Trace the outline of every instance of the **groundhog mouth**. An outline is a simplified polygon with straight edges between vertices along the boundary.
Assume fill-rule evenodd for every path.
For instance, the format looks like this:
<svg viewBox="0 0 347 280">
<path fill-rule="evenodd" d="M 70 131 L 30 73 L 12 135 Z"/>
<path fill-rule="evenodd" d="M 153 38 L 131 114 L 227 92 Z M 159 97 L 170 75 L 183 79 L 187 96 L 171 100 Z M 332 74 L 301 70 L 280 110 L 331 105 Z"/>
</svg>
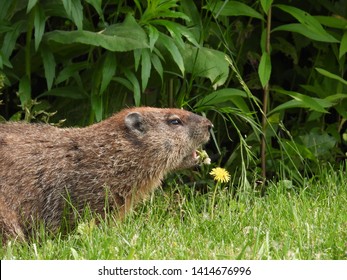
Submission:
<svg viewBox="0 0 347 280">
<path fill-rule="evenodd" d="M 186 150 L 186 154 L 183 157 L 181 161 L 180 167 L 177 169 L 188 168 L 204 164 L 210 164 L 211 160 L 206 152 L 203 148 L 204 144 L 208 141 L 208 137 L 205 141 L 201 141 L 200 143 L 195 143 L 198 145 L 194 145 L 190 147 Z"/>
<path fill-rule="evenodd" d="M 198 152 L 199 151 L 195 150 L 191 152 L 189 152 L 184 156 L 182 158 L 179 164 L 175 169 L 179 170 L 182 169 L 190 168 L 199 164 L 199 159 Z"/>
<path fill-rule="evenodd" d="M 203 149 L 200 147 L 195 149 L 194 150 L 184 157 L 183 162 L 188 165 L 192 166 L 197 165 L 199 164 L 201 159 L 200 160 L 199 150 Z"/>
</svg>

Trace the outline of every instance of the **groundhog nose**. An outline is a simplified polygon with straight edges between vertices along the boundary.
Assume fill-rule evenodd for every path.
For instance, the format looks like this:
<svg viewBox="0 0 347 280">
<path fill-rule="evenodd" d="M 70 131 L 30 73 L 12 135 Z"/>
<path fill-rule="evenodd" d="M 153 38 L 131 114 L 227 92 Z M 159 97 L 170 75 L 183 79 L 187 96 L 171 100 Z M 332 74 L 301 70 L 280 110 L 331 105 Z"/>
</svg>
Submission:
<svg viewBox="0 0 347 280">
<path fill-rule="evenodd" d="M 207 121 L 207 126 L 208 130 L 210 130 L 215 126 L 211 123 L 213 122 L 210 122 L 210 121 L 206 119 Z"/>
<path fill-rule="evenodd" d="M 211 121 L 204 116 L 200 116 L 195 114 L 194 113 L 190 119 L 190 120 L 192 123 L 196 123 L 200 128 L 205 128 L 205 127 L 209 130 L 211 130 L 214 126 Z"/>
</svg>

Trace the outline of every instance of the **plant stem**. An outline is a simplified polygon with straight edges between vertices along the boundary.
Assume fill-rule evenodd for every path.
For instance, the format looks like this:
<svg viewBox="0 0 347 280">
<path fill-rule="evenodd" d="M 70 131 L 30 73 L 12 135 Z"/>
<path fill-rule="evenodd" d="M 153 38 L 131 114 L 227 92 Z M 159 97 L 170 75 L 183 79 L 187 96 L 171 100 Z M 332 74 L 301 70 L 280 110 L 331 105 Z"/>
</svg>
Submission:
<svg viewBox="0 0 347 280">
<path fill-rule="evenodd" d="M 261 149 L 261 164 L 263 183 L 265 182 L 266 178 L 266 137 L 267 119 L 266 114 L 267 116 L 267 112 L 269 100 L 269 82 L 267 82 L 263 89 L 263 109 L 262 124 L 262 128 Z M 265 50 L 269 55 L 270 53 L 270 49 L 271 45 L 270 41 L 271 23 L 271 17 L 272 11 L 271 6 L 268 12 L 266 31 L 266 43 Z"/>
<path fill-rule="evenodd" d="M 209 218 L 213 219 L 214 217 L 215 198 L 216 198 L 217 189 L 219 189 L 220 185 L 221 184 L 217 181 L 215 185 L 215 186 L 212 198 L 211 207 L 211 217 Z"/>
<path fill-rule="evenodd" d="M 31 40 L 34 24 L 34 19 L 35 15 L 34 10 L 32 10 L 29 15 L 28 18 L 28 23 L 26 35 L 25 57 L 25 73 L 27 76 L 29 80 L 29 84 L 31 80 Z"/>
</svg>

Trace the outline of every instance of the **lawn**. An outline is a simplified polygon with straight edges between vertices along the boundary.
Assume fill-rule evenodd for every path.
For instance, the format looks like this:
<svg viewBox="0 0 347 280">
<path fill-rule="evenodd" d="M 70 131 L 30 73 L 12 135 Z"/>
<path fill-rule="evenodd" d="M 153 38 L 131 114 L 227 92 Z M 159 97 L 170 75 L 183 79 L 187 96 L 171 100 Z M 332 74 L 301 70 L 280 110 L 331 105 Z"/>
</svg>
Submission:
<svg viewBox="0 0 347 280">
<path fill-rule="evenodd" d="M 95 219 L 85 218 L 73 232 L 66 236 L 56 235 L 52 237 L 43 232 L 38 238 L 27 243 L 12 242 L 2 248 L 0 252 L 1 259 L 302 259 L 347 259 L 347 176 L 344 168 L 336 172 L 329 169 L 323 171 L 319 177 L 308 180 L 301 186 L 294 186 L 288 181 L 270 183 L 263 197 L 254 191 L 244 194 L 237 199 L 226 189 L 222 187 L 203 193 L 193 186 L 177 185 L 157 190 L 150 200 L 140 205 L 122 221 L 116 221 L 112 217 L 96 225 Z"/>
</svg>

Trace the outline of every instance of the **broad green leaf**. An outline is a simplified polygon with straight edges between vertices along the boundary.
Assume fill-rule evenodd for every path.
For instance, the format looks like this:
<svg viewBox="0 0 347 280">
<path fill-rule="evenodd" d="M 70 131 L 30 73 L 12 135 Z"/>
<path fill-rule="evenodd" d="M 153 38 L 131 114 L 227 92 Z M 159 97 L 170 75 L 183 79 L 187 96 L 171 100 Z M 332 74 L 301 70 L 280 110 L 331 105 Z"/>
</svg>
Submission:
<svg viewBox="0 0 347 280">
<path fill-rule="evenodd" d="M 149 49 L 142 49 L 141 62 L 141 74 L 142 86 L 142 90 L 145 91 L 150 76 L 151 70 L 151 66 L 152 66 L 151 62 L 150 51 Z"/>
<path fill-rule="evenodd" d="M 274 88 L 276 89 L 273 90 L 279 93 L 287 95 L 292 97 L 293 99 L 280 105 L 276 107 L 270 112 L 268 114 L 269 116 L 274 113 L 280 111 L 285 110 L 291 108 L 307 108 L 311 110 L 323 113 L 328 113 L 328 111 L 324 108 L 330 108 L 333 104 L 334 103 L 326 99 L 315 98 L 308 96 L 302 94 L 297 92 L 283 90 Z"/>
<path fill-rule="evenodd" d="M 343 101 L 338 102 L 336 106 L 335 104 L 335 107 L 334 107 L 339 114 L 345 119 L 347 119 L 347 113 L 346 106 L 347 108 L 347 103 L 344 99 Z"/>
<path fill-rule="evenodd" d="M 305 36 L 314 40 L 326 42 L 338 42 L 338 40 L 336 39 L 325 30 L 316 18 L 315 18 L 308 13 L 302 10 L 292 6 L 282 5 L 275 5 L 275 7 L 279 8 L 283 11 L 290 14 L 298 20 L 301 24 L 292 24 L 282 25 L 272 30 L 277 32 L 278 30 L 287 31 L 297 32 Z"/>
<path fill-rule="evenodd" d="M 72 21 L 74 22 L 77 27 L 78 30 L 82 30 L 83 28 L 83 7 L 80 0 L 62 0 L 63 4 L 67 14 Z"/>
<path fill-rule="evenodd" d="M 343 133 L 342 136 L 343 141 L 347 143 L 347 133 Z"/>
<path fill-rule="evenodd" d="M 134 73 L 129 70 L 125 68 L 123 70 L 126 77 L 131 84 L 132 85 L 133 95 L 135 103 L 135 107 L 136 105 L 137 107 L 141 105 L 141 94 L 140 85 Z"/>
<path fill-rule="evenodd" d="M 14 23 L 11 29 L 13 30 L 6 32 L 5 36 L 4 37 L 2 46 L 1 50 L 4 57 L 9 59 L 16 44 L 18 38 L 20 34 L 26 31 L 27 27 L 27 21 L 23 20 Z"/>
<path fill-rule="evenodd" d="M 347 51 L 347 31 L 345 31 L 343 35 L 340 43 L 339 54 L 339 58 L 341 58 Z"/>
<path fill-rule="evenodd" d="M 283 5 L 277 4 L 279 5 L 275 5 L 275 7 L 279 8 L 283 11 L 290 14 L 294 17 L 302 24 L 306 26 L 311 30 L 314 32 L 321 33 L 326 33 L 326 32 L 318 21 L 317 19 L 316 19 L 307 12 L 293 6 Z"/>
<path fill-rule="evenodd" d="M 312 85 L 301 85 L 299 86 L 305 90 L 305 91 L 310 92 L 315 96 L 322 98 L 326 98 L 325 97 L 330 94 L 328 93 L 323 89 L 321 85 L 317 84 L 319 85 L 313 84 L 315 85 L 310 84 Z"/>
<path fill-rule="evenodd" d="M 265 87 L 266 84 L 268 84 L 270 77 L 272 68 L 270 55 L 266 52 L 263 52 L 259 65 L 258 72 L 259 78 L 263 87 Z"/>
<path fill-rule="evenodd" d="M 307 91 L 312 93 L 330 102 L 335 104 L 340 102 L 342 100 L 347 98 L 347 94 L 345 93 L 338 93 L 334 94 L 332 89 L 331 92 L 325 90 L 319 85 L 315 86 L 309 85 L 301 85 L 301 87 Z"/>
<path fill-rule="evenodd" d="M 0 11 L 0 20 L 4 20 L 8 15 L 9 8 L 10 8 L 12 4 L 13 6 L 13 1 L 4 0 L 0 1 L 1 8 Z"/>
<path fill-rule="evenodd" d="M 100 95 L 104 92 L 110 83 L 116 71 L 117 63 L 115 54 L 111 52 L 107 52 L 102 65 L 102 77 L 100 89 Z"/>
<path fill-rule="evenodd" d="M 213 12 L 213 13 L 217 18 L 219 15 L 226 16 L 248 16 L 253 18 L 257 18 L 261 20 L 264 20 L 263 16 L 258 12 L 249 6 L 241 2 L 235 1 L 216 1 L 218 2 L 213 2 L 204 7 L 205 8 Z"/>
<path fill-rule="evenodd" d="M 2 20 L 0 20 L 0 33 L 5 33 L 9 32 L 13 30 L 13 24 L 10 23 L 10 22 Z"/>
<path fill-rule="evenodd" d="M 98 94 L 92 94 L 91 97 L 91 101 L 92 109 L 94 113 L 96 121 L 99 122 L 103 119 L 103 102 L 102 95 Z"/>
<path fill-rule="evenodd" d="M 222 52 L 216 50 L 203 47 L 199 48 L 186 44 L 184 50 L 182 50 L 185 67 L 187 72 L 191 73 L 196 76 L 208 78 L 211 82 L 215 88 L 224 84 L 228 78 L 229 72 L 229 65 L 226 59 L 226 55 Z"/>
<path fill-rule="evenodd" d="M 322 25 L 334 28 L 341 29 L 346 29 L 347 27 L 347 21 L 346 19 L 342 17 L 330 16 L 314 16 L 314 18 L 318 20 Z"/>
<path fill-rule="evenodd" d="M 45 16 L 44 11 L 40 5 L 37 5 L 35 9 L 34 25 L 35 29 L 34 33 L 35 41 L 35 50 L 37 51 L 41 42 L 45 29 Z"/>
<path fill-rule="evenodd" d="M 317 41 L 325 42 L 330 43 L 335 43 L 339 42 L 333 37 L 331 35 L 327 36 L 320 34 L 318 34 L 313 32 L 308 28 L 306 26 L 299 23 L 292 23 L 294 24 L 290 24 L 282 25 L 273 29 L 272 32 L 279 31 L 284 31 L 295 32 L 300 34 L 310 39 Z"/>
<path fill-rule="evenodd" d="M 236 105 L 241 111 L 245 113 L 249 113 L 250 112 L 248 107 L 245 101 L 244 102 L 245 97 L 247 100 L 247 94 L 243 91 L 238 89 L 232 88 L 224 88 L 226 89 L 221 89 L 213 92 L 201 99 L 196 103 L 195 108 L 203 107 L 208 106 L 217 106 L 226 102 L 230 102 Z"/>
<path fill-rule="evenodd" d="M 10 121 L 21 121 L 22 119 L 22 113 L 23 112 L 19 111 L 18 112 L 14 114 L 10 117 Z"/>
<path fill-rule="evenodd" d="M 80 71 L 89 67 L 89 66 L 88 62 L 84 61 L 86 62 L 74 63 L 67 66 L 60 72 L 55 80 L 55 84 L 58 84 L 63 82 L 71 78 L 73 78 L 74 75 Z"/>
<path fill-rule="evenodd" d="M 314 154 L 316 158 L 326 156 L 326 155 L 331 153 L 331 149 L 336 145 L 336 141 L 335 138 L 329 135 L 325 132 L 321 134 L 321 133 L 311 131 L 311 132 L 302 136 L 300 136 L 300 138 L 305 146 Z"/>
<path fill-rule="evenodd" d="M 166 28 L 169 32 L 171 36 L 174 40 L 177 45 L 181 48 L 183 48 L 184 44 L 183 40 L 182 39 L 182 31 L 179 27 L 180 25 L 174 22 L 171 22 L 167 20 L 156 20 L 152 21 L 153 24 L 160 25 Z"/>
<path fill-rule="evenodd" d="M 217 90 L 209 94 L 201 99 L 196 103 L 195 107 L 214 105 L 222 103 L 229 101 L 232 101 L 233 98 L 237 96 L 245 98 L 247 98 L 247 94 L 242 90 L 233 88 L 227 88 L 223 89 Z"/>
<path fill-rule="evenodd" d="M 140 64 L 141 57 L 142 51 L 142 49 L 136 49 L 133 51 L 134 55 L 134 65 L 135 71 L 137 71 Z"/>
<path fill-rule="evenodd" d="M 103 12 L 101 5 L 102 5 L 102 0 L 84 0 L 88 3 L 93 6 L 96 11 L 101 19 L 104 21 L 104 17 Z"/>
<path fill-rule="evenodd" d="M 336 94 L 333 94 L 326 97 L 325 99 L 333 103 L 338 102 L 343 99 L 347 99 L 347 94 L 345 93 L 340 93 Z"/>
<path fill-rule="evenodd" d="M 159 37 L 159 31 L 154 26 L 150 25 L 148 25 L 149 35 L 149 46 L 151 51 L 153 51 L 155 44 L 157 41 Z"/>
<path fill-rule="evenodd" d="M 141 17 L 140 22 L 143 25 L 150 24 L 150 21 L 154 19 L 163 18 L 179 18 L 188 21 L 190 20 L 188 16 L 182 12 L 176 11 L 178 6 L 177 1 L 177 0 L 172 1 L 168 0 L 162 1 L 154 0 L 156 1 L 147 1 L 147 7 Z M 137 5 L 138 7 L 141 5 Z"/>
<path fill-rule="evenodd" d="M 305 105 L 312 110 L 324 113 L 328 113 L 327 112 L 324 108 L 329 108 L 334 105 L 334 104 L 325 98 L 317 98 L 308 96 L 297 92 L 291 91 L 287 91 L 279 89 L 275 89 L 275 91 L 284 94 L 291 96 L 293 99 L 301 102 Z"/>
<path fill-rule="evenodd" d="M 67 13 L 62 1 L 63 0 L 58 0 L 42 1 L 43 0 L 39 1 L 40 4 L 43 8 L 47 17 L 53 17 L 66 18 L 70 18 L 70 17 Z"/>
<path fill-rule="evenodd" d="M 9 68 L 13 68 L 13 67 L 8 57 L 4 57 L 1 50 L 0 51 L 0 69 L 4 69 L 3 68 L 4 65 L 8 67 Z"/>
<path fill-rule="evenodd" d="M 166 20 L 155 20 L 151 22 L 154 24 L 160 25 L 164 27 L 169 31 L 172 38 L 182 47 L 184 46 L 184 41 L 183 43 L 182 36 L 183 36 L 194 45 L 199 48 L 199 45 L 197 41 L 194 37 L 193 33 L 188 30 L 188 28 L 178 23 Z"/>
<path fill-rule="evenodd" d="M 190 21 L 189 17 L 185 14 L 184 13 L 171 10 L 167 10 L 156 17 L 157 18 L 169 18 L 178 19 L 182 19 L 189 22 Z"/>
<path fill-rule="evenodd" d="M 299 100 L 292 100 L 288 101 L 279 105 L 272 110 L 268 113 L 268 116 L 270 116 L 276 112 L 282 111 L 293 108 L 309 108 L 309 106 L 303 102 Z"/>
<path fill-rule="evenodd" d="M 315 68 L 317 71 L 318 72 L 323 75 L 327 77 L 338 81 L 346 85 L 347 85 L 347 81 L 342 78 L 341 77 L 334 74 L 324 69 L 320 68 Z"/>
<path fill-rule="evenodd" d="M 137 8 L 140 12 L 140 14 L 143 14 L 142 7 L 139 1 L 140 0 L 134 0 L 134 2 Z"/>
<path fill-rule="evenodd" d="M 338 113 L 340 115 L 345 119 L 347 119 L 346 100 L 344 99 L 347 99 L 347 93 L 337 93 L 339 94 L 334 94 L 330 95 L 327 97 L 325 99 L 333 103 L 334 104 L 334 108 Z"/>
<path fill-rule="evenodd" d="M 22 77 L 19 82 L 19 87 L 18 94 L 21 102 L 21 106 L 24 107 L 30 102 L 31 98 L 31 86 L 29 77 L 26 75 Z"/>
<path fill-rule="evenodd" d="M 160 33 L 159 39 L 160 41 L 169 52 L 171 55 L 174 61 L 179 68 L 182 74 L 186 73 L 185 72 L 185 67 L 183 58 L 181 53 L 180 52 L 173 39 L 166 35 L 162 33 Z"/>
<path fill-rule="evenodd" d="M 135 49 L 148 47 L 147 36 L 143 29 L 139 26 L 133 17 L 128 16 L 123 23 L 111 25 L 101 32 L 94 32 L 82 30 L 72 31 L 55 31 L 49 32 L 44 35 L 45 40 L 57 42 L 63 44 L 79 43 L 94 46 L 99 46 L 111 51 L 115 51 L 119 52 L 130 51 Z"/>
<path fill-rule="evenodd" d="M 289 152 L 288 155 L 291 154 L 299 154 L 300 156 L 300 157 L 312 160 L 316 160 L 316 159 L 313 153 L 304 145 L 297 143 L 298 141 L 291 140 L 281 139 L 283 149 L 284 149 Z"/>
<path fill-rule="evenodd" d="M 162 64 L 159 58 L 156 54 L 152 53 L 151 56 L 151 62 L 154 68 L 159 75 L 161 79 L 161 82 L 163 82 L 163 74 L 164 72 Z"/>
<path fill-rule="evenodd" d="M 279 124 L 279 123 L 281 120 L 281 115 L 280 113 L 277 113 L 270 115 L 267 119 L 269 123 L 275 124 Z"/>
<path fill-rule="evenodd" d="M 37 4 L 38 0 L 29 0 L 28 3 L 27 7 L 27 11 L 26 11 L 27 13 L 27 15 L 36 4 Z M 12 1 L 7 1 L 10 2 Z"/>
<path fill-rule="evenodd" d="M 273 0 L 260 0 L 261 4 L 262 7 L 264 12 L 267 14 L 268 14 L 268 12 L 273 2 Z"/>
<path fill-rule="evenodd" d="M 100 91 L 100 87 L 102 78 L 103 62 L 105 62 L 101 59 L 100 60 L 99 59 L 91 69 L 92 73 L 90 81 L 91 79 L 91 86 L 90 93 L 92 105 L 93 105 L 93 101 L 95 100 L 95 102 L 99 102 L 99 98 L 95 96 L 101 96 Z M 92 110 L 95 112 L 96 112 L 94 109 Z M 99 105 L 95 105 L 96 107 Z"/>
<path fill-rule="evenodd" d="M 52 88 L 54 77 L 55 79 L 55 69 L 56 65 L 54 57 L 52 53 L 46 46 L 43 46 L 40 50 L 41 55 L 43 62 L 45 74 L 47 85 L 48 90 L 50 90 Z"/>
<path fill-rule="evenodd" d="M 134 50 L 135 49 L 147 47 L 146 41 L 140 41 L 134 37 L 134 32 L 129 36 L 105 35 L 101 33 L 97 33 L 88 31 L 54 31 L 45 34 L 47 40 L 57 42 L 63 44 L 79 43 L 92 46 L 99 46 L 111 51 L 121 52 Z"/>
<path fill-rule="evenodd" d="M 133 86 L 130 81 L 124 78 L 118 77 L 114 77 L 112 80 L 119 83 L 125 87 L 130 91 L 131 91 L 135 90 L 133 88 Z"/>
<path fill-rule="evenodd" d="M 199 2 L 197 2 L 194 0 L 183 0 L 185 1 L 180 1 L 180 5 L 183 12 L 189 17 L 190 21 L 186 23 L 188 27 L 193 34 L 194 38 L 199 38 L 199 43 L 202 38 L 202 33 L 203 33 L 205 29 L 203 26 L 201 15 L 200 6 L 198 10 L 197 6 L 199 6 Z"/>
<path fill-rule="evenodd" d="M 75 99 L 79 100 L 80 99 L 85 99 L 87 96 L 86 92 L 82 89 L 78 87 L 68 86 L 66 87 L 64 87 L 54 88 L 43 93 L 38 96 L 38 98 L 44 97 L 47 96 L 54 96 L 66 98 Z"/>
<path fill-rule="evenodd" d="M 158 48 L 154 48 L 153 53 L 155 53 L 161 61 L 166 61 L 165 58 L 159 50 Z"/>
<path fill-rule="evenodd" d="M 198 3 L 194 3 L 196 2 L 193 0 L 186 0 L 184 1 L 180 1 L 181 3 L 180 2 L 181 7 L 184 12 L 188 17 L 190 19 L 189 22 L 192 26 L 202 26 L 201 23 L 201 18 L 200 13 L 197 7 Z"/>
</svg>

